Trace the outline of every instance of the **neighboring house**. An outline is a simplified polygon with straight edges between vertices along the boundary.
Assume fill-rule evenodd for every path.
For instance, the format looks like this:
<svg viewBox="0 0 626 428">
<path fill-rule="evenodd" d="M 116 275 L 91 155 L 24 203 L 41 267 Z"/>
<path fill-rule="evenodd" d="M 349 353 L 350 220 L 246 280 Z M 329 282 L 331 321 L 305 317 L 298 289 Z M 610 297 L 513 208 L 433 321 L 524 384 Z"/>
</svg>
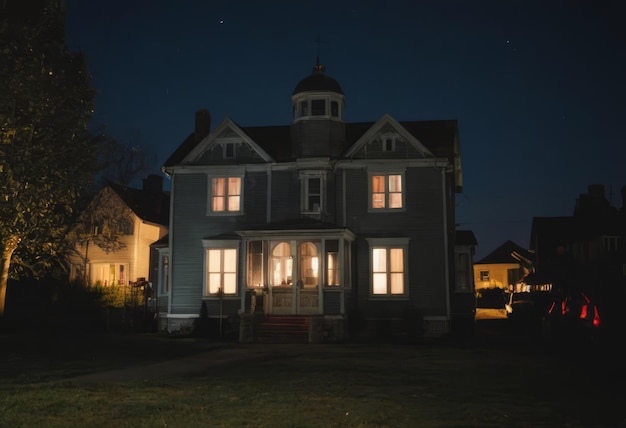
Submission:
<svg viewBox="0 0 626 428">
<path fill-rule="evenodd" d="M 516 284 L 524 277 L 533 272 L 533 265 L 534 255 L 528 250 L 509 240 L 508 240 L 495 249 L 486 256 L 475 262 L 473 268 L 475 285 L 477 290 L 488 288 L 501 288 L 507 292 L 520 291 L 515 289 Z"/>
<path fill-rule="evenodd" d="M 286 107 L 292 111 L 292 125 L 244 127 L 227 118 L 211 130 L 209 111 L 201 110 L 196 113 L 196 130 L 171 155 L 162 169 L 171 178 L 172 206 L 168 245 L 157 245 L 160 254 L 159 315 L 161 328 L 173 331 L 192 327 L 204 303 L 210 319 L 247 318 L 249 314 L 305 320 L 311 326 L 308 341 L 347 339 L 349 331 L 357 335 L 364 331 L 425 330 L 425 335 L 438 336 L 449 332 L 453 316 L 452 295 L 456 293 L 474 294 L 471 273 L 472 240 L 464 242 L 455 250 L 455 194 L 463 189 L 457 122 L 453 120 L 400 122 L 385 113 L 377 122 L 345 123 L 346 100 L 341 87 L 318 62 L 311 75 L 298 82 Z M 464 259 L 466 278 L 459 282 L 456 277 L 456 259 Z"/>
<path fill-rule="evenodd" d="M 76 235 L 75 253 L 70 259 L 70 280 L 77 280 L 92 285 L 108 286 L 113 285 L 128 285 L 142 280 L 155 281 L 157 259 L 152 255 L 155 267 L 151 267 L 151 244 L 167 235 L 169 219 L 169 193 L 163 191 L 163 177 L 151 174 L 144 182 L 143 189 L 137 189 L 111 184 L 102 189 L 94 198 L 81 217 L 83 233 Z M 118 236 L 111 240 L 106 240 L 106 235 L 116 232 Z M 119 223 L 112 228 L 111 222 Z"/>
<path fill-rule="evenodd" d="M 622 189 L 622 207 L 618 209 L 612 206 L 606 197 L 604 186 L 596 184 L 588 186 L 588 193 L 580 195 L 576 202 L 573 216 L 563 217 L 535 217 L 532 224 L 530 245 L 536 256 L 536 273 L 553 284 L 555 290 L 568 295 L 576 295 L 582 291 L 599 305 L 604 324 L 624 329 L 623 307 L 626 296 L 626 208 L 624 204 L 626 200 L 626 187 Z"/>
</svg>

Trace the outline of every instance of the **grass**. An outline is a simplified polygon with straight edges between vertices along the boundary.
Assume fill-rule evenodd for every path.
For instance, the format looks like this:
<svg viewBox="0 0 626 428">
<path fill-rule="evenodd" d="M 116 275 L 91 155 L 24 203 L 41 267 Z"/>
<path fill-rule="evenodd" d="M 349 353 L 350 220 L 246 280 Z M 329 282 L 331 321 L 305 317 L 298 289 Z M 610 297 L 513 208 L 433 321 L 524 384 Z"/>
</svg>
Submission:
<svg viewBox="0 0 626 428">
<path fill-rule="evenodd" d="M 591 346 L 581 353 L 535 347 L 524 343 L 491 345 L 482 342 L 473 344 L 427 343 L 415 345 L 365 344 L 279 346 L 269 353 L 204 368 L 200 373 L 175 377 L 152 376 L 141 381 L 79 383 L 75 381 L 75 375 L 140 364 L 202 352 L 209 358 L 223 348 L 238 348 L 239 344 L 211 344 L 205 341 L 149 335 L 136 336 L 45 339 L 35 347 L 31 341 L 2 336 L 0 396 L 0 427 L 261 427 L 617 427 L 626 420 L 623 410 L 626 395 L 612 386 L 623 387 L 624 377 L 616 354 L 595 353 Z M 256 345 L 246 345 L 240 352 L 254 350 Z"/>
</svg>

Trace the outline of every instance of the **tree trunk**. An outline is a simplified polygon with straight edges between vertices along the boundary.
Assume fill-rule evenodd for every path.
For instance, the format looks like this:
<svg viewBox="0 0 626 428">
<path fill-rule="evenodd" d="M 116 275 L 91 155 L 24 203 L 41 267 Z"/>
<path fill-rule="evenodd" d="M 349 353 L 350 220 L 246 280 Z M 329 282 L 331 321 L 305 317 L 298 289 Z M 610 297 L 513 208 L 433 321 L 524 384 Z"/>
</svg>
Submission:
<svg viewBox="0 0 626 428">
<path fill-rule="evenodd" d="M 19 240 L 18 238 L 10 238 L 8 243 L 2 248 L 2 252 L 0 260 L 0 318 L 4 317 L 5 310 L 6 296 L 8 281 L 8 276 L 11 259 L 13 253 L 17 247 Z"/>
</svg>

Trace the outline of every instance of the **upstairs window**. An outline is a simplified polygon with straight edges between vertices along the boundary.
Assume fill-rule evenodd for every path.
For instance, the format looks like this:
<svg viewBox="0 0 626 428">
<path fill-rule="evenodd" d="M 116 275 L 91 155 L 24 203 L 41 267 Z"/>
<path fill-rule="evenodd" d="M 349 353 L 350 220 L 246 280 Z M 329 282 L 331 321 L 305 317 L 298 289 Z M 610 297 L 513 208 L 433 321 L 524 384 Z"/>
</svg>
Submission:
<svg viewBox="0 0 626 428">
<path fill-rule="evenodd" d="M 375 210 L 391 210 L 403 208 L 403 197 L 402 174 L 387 174 L 383 175 L 371 175 L 371 208 Z"/>
<path fill-rule="evenodd" d="M 323 173 L 309 171 L 307 172 L 302 172 L 300 176 L 301 184 L 301 213 L 320 213 L 323 209 L 324 187 L 324 177 Z"/>
<path fill-rule="evenodd" d="M 489 271 L 487 270 L 481 270 L 479 274 L 480 276 L 480 281 L 488 281 L 490 280 Z"/>
<path fill-rule="evenodd" d="M 214 213 L 237 213 L 241 211 L 241 177 L 215 177 L 211 179 L 211 200 L 210 211 Z"/>
<path fill-rule="evenodd" d="M 335 117 L 339 117 L 339 105 L 337 101 L 331 101 L 330 107 L 331 105 L 331 116 Z"/>
<path fill-rule="evenodd" d="M 307 106 L 308 104 L 306 100 L 300 102 L 300 117 L 306 116 L 308 115 L 308 111 Z"/>
</svg>

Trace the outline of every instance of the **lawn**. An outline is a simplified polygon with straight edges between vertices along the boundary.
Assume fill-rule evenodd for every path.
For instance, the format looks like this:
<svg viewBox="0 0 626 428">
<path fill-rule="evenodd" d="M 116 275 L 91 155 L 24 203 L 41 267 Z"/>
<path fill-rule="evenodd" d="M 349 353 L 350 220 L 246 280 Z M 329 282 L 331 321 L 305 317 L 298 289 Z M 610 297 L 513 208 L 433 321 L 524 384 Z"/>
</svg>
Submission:
<svg viewBox="0 0 626 428">
<path fill-rule="evenodd" d="M 140 336 L 52 337 L 26 338 L 2 337 L 0 395 L 0 427 L 314 427 L 617 427 L 626 420 L 623 408 L 626 398 L 623 390 L 612 391 L 624 385 L 624 373 L 614 352 L 594 351 L 594 345 L 566 350 L 534 345 L 525 341 L 491 344 L 482 340 L 474 343 L 426 342 L 414 345 L 382 344 L 344 344 L 279 346 L 267 353 L 252 353 L 256 345 L 220 344 L 194 339 L 149 334 Z M 209 359 L 226 349 L 230 352 L 250 353 L 250 357 L 208 366 L 194 374 L 160 377 L 156 375 L 138 380 L 81 382 L 74 376 L 123 367 L 145 366 L 165 359 L 194 355 Z"/>
</svg>

